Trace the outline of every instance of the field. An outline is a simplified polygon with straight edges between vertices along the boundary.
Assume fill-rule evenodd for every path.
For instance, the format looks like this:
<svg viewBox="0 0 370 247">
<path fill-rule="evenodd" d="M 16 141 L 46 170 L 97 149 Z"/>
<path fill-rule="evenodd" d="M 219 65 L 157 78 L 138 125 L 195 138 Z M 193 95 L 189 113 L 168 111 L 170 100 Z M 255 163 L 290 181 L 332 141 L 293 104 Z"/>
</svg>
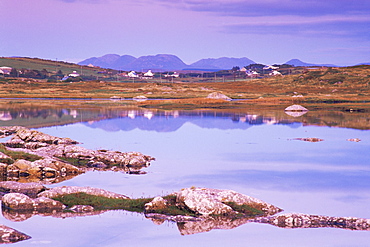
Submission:
<svg viewBox="0 0 370 247">
<path fill-rule="evenodd" d="M 115 80 L 96 80 L 73 82 L 67 82 L 15 77 L 0 77 L 0 98 L 51 98 L 55 99 L 62 98 L 108 99 L 113 97 L 117 99 L 131 99 L 137 96 L 144 96 L 150 99 L 168 99 L 163 101 L 159 100 L 136 103 L 143 107 L 172 109 L 177 108 L 185 108 L 189 109 L 200 108 L 240 108 L 254 106 L 275 107 L 282 104 L 284 105 L 296 103 L 308 105 L 318 108 L 323 107 L 331 107 L 335 104 L 345 104 L 349 110 L 360 105 L 365 109 L 370 102 L 370 66 L 364 65 L 362 66 L 330 68 L 326 67 L 304 68 L 293 68 L 291 75 L 277 76 L 259 79 L 248 79 L 238 78 L 234 80 L 216 82 L 209 79 L 193 77 L 181 78 L 176 78 L 170 81 L 159 81 L 154 79 L 119 82 Z M 61 62 L 23 58 L 6 58 L 7 66 L 12 66 L 11 61 L 18 67 L 27 66 L 37 69 L 72 71 L 80 66 L 83 73 L 97 73 L 98 68 L 94 68 Z M 206 98 L 211 92 L 220 92 L 235 100 L 234 101 L 212 100 Z M 0 59 L 0 64 L 5 61 Z"/>
</svg>

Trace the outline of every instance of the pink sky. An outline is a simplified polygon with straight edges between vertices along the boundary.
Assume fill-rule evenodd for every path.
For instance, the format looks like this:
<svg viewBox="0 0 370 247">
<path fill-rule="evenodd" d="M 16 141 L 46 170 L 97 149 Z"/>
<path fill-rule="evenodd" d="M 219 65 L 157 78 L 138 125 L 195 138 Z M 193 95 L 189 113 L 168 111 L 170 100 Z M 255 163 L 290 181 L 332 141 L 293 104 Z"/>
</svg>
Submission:
<svg viewBox="0 0 370 247">
<path fill-rule="evenodd" d="M 188 64 L 203 58 L 234 57 L 247 57 L 257 62 L 266 64 L 283 63 L 293 58 L 312 63 L 328 63 L 340 65 L 353 65 L 370 61 L 370 1 L 366 0 L 310 0 L 262 0 L 256 1 L 224 0 L 72 0 L 0 0 L 2 30 L 0 36 L 0 56 L 25 56 L 78 62 L 90 57 L 108 54 L 131 55 L 137 57 L 145 55 L 166 54 L 174 54 Z"/>
</svg>

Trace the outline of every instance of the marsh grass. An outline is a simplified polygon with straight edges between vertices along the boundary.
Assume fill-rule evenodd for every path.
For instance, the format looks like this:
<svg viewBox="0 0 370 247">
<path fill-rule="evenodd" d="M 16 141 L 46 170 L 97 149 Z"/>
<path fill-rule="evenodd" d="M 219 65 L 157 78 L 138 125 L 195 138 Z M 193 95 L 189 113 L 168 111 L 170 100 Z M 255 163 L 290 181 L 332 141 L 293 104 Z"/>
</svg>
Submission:
<svg viewBox="0 0 370 247">
<path fill-rule="evenodd" d="M 256 204 L 257 205 L 246 205 L 244 204 L 240 205 L 233 202 L 225 202 L 223 203 L 229 206 L 234 210 L 238 212 L 242 215 L 253 216 L 263 215 L 265 214 L 264 211 L 261 210 L 260 205 Z"/>
<path fill-rule="evenodd" d="M 3 144 L 0 144 L 0 152 L 9 156 L 12 159 L 7 158 L 3 159 L 0 160 L 0 162 L 8 164 L 10 164 L 14 163 L 15 160 L 22 159 L 33 162 L 34 161 L 41 159 L 43 158 L 37 155 L 26 153 L 27 152 L 15 151 L 7 150 Z"/>
<path fill-rule="evenodd" d="M 129 211 L 140 212 L 144 212 L 144 205 L 152 200 L 153 198 L 126 199 L 121 199 L 109 198 L 98 196 L 91 195 L 84 193 L 75 193 L 52 198 L 55 200 L 59 201 L 65 205 L 69 207 L 76 205 L 88 205 L 93 206 L 96 210 L 111 209 L 121 209 Z"/>
</svg>

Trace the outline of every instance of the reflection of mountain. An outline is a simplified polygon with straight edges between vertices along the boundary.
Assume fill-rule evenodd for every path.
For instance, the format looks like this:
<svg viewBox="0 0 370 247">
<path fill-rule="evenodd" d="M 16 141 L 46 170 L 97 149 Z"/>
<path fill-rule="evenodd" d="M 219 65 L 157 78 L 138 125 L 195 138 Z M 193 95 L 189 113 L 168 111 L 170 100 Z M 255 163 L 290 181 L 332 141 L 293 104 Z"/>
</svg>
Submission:
<svg viewBox="0 0 370 247">
<path fill-rule="evenodd" d="M 169 132 L 177 130 L 186 123 L 191 123 L 203 128 L 232 129 L 246 129 L 254 125 L 271 124 L 287 125 L 294 128 L 304 125 L 328 126 L 335 127 L 342 127 L 358 129 L 370 129 L 369 122 L 369 113 L 365 111 L 311 111 L 303 116 L 293 117 L 285 114 L 283 110 L 248 111 L 244 109 L 236 110 L 199 110 L 189 111 L 181 110 L 165 111 L 153 109 L 143 109 L 133 106 L 129 108 L 113 106 L 105 107 L 99 106 L 87 108 L 79 105 L 78 101 L 74 102 L 73 106 L 69 105 L 64 105 L 54 106 L 55 102 L 51 103 L 45 100 L 41 105 L 34 103 L 25 107 L 23 102 L 18 104 L 14 103 L 7 105 L 0 105 L 0 126 L 14 126 L 18 125 L 30 128 L 35 128 L 51 126 L 58 126 L 80 122 L 84 122 L 89 126 L 93 128 L 100 128 L 109 131 L 113 131 L 138 129 L 162 132 Z"/>
<path fill-rule="evenodd" d="M 86 126 L 103 129 L 107 131 L 117 131 L 121 130 L 126 131 L 136 129 L 161 132 L 169 132 L 176 131 L 186 123 L 191 123 L 202 128 L 229 129 L 247 129 L 254 125 L 271 124 L 283 124 L 294 125 L 294 123 L 285 121 L 281 122 L 276 121 L 276 119 L 272 117 L 267 117 L 243 114 L 194 111 L 176 111 L 172 114 L 163 115 L 162 112 L 156 112 L 156 114 L 148 114 L 148 111 L 132 111 L 127 114 L 127 117 L 123 117 L 111 119 L 106 119 L 101 121 L 89 123 L 85 123 Z"/>
</svg>

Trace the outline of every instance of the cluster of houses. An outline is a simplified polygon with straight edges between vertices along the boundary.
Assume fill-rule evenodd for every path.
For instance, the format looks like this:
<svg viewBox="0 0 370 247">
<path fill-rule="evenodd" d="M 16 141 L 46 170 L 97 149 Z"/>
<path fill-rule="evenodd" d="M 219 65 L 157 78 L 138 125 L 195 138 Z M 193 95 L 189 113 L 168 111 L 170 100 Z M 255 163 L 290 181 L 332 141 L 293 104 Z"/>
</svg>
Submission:
<svg viewBox="0 0 370 247">
<path fill-rule="evenodd" d="M 131 71 L 127 73 L 120 73 L 119 76 L 131 78 L 149 79 L 150 79 L 154 78 L 154 72 L 153 74 L 152 70 L 148 70 L 148 71 L 144 73 L 145 72 L 139 72 Z M 176 72 L 172 72 L 174 73 L 168 73 L 163 76 L 166 78 L 178 78 L 179 76 L 180 75 Z"/>
<path fill-rule="evenodd" d="M 279 67 L 270 65 L 267 65 L 262 68 L 262 71 L 266 71 L 267 72 L 262 74 L 265 75 L 268 73 L 269 76 L 282 76 L 282 74 L 278 71 Z M 261 76 L 261 74 L 255 70 L 251 69 L 247 69 L 244 67 L 241 69 L 240 70 L 241 72 L 245 72 L 246 76 L 250 78 L 256 78 L 260 76 Z"/>
</svg>

